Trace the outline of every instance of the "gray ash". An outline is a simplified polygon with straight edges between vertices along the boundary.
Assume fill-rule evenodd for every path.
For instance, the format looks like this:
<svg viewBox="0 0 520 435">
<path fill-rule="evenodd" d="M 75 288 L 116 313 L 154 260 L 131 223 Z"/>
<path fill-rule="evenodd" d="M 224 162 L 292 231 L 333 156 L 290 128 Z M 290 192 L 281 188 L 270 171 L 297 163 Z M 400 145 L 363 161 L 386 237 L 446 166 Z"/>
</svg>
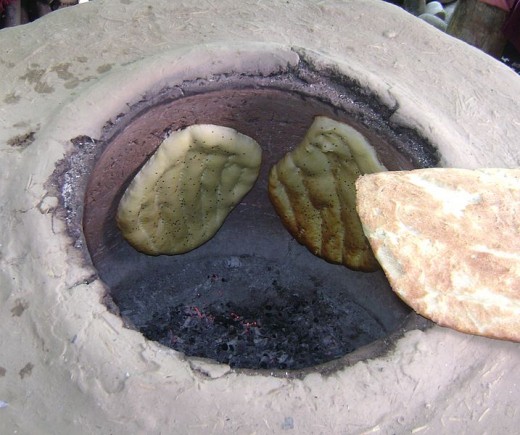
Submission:
<svg viewBox="0 0 520 435">
<path fill-rule="evenodd" d="M 241 307 L 232 302 L 215 302 L 204 307 L 181 304 L 170 308 L 168 312 L 155 313 L 149 322 L 140 329 L 144 336 L 191 356 L 210 358 L 237 368 L 288 369 L 299 369 L 323 363 L 340 357 L 376 339 L 384 333 L 384 328 L 359 305 L 352 303 L 339 307 L 317 293 L 304 297 L 298 294 L 281 292 L 275 303 L 264 303 L 256 307 Z"/>
<path fill-rule="evenodd" d="M 351 271 L 343 266 L 320 261 L 304 247 L 291 240 L 286 252 L 279 250 L 283 258 L 268 258 L 251 255 L 210 255 L 201 259 L 196 251 L 174 257 L 175 266 L 148 269 L 146 274 L 138 267 L 116 286 L 112 287 L 111 296 L 127 326 L 137 330 L 147 338 L 192 357 L 206 358 L 235 368 L 291 371 L 304 369 L 343 358 L 366 345 L 379 341 L 400 328 L 410 310 L 395 296 L 381 271 L 368 274 Z M 215 242 L 219 249 L 238 249 L 218 240 L 223 235 L 220 231 L 210 243 Z"/>
</svg>

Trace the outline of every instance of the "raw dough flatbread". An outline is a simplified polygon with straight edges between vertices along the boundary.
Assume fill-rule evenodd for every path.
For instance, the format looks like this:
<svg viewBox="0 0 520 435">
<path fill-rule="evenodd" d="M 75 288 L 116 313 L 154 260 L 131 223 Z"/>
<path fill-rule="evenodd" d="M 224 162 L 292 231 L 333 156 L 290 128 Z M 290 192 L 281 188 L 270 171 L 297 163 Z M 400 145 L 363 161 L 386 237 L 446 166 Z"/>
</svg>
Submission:
<svg viewBox="0 0 520 435">
<path fill-rule="evenodd" d="M 126 240 L 136 249 L 146 254 L 152 255 L 185 253 L 199 246 L 211 238 L 220 228 L 228 214 L 252 187 L 258 175 L 261 161 L 261 147 L 251 138 L 226 127 L 211 125 L 194 125 L 182 130 L 174 132 L 166 139 L 134 178 L 121 199 L 117 214 L 117 224 Z"/>
<path fill-rule="evenodd" d="M 427 169 L 405 172 L 389 172 L 361 177 L 357 182 L 357 207 L 367 237 L 395 292 L 418 313 L 440 324 L 464 332 L 496 338 L 520 341 L 520 169 L 491 169 L 475 170 L 453 169 Z"/>
<path fill-rule="evenodd" d="M 269 192 L 270 198 L 283 223 L 296 240 L 308 247 L 315 254 L 333 263 L 341 263 L 354 270 L 371 271 L 378 270 L 379 266 L 364 235 L 355 207 L 356 200 L 355 181 L 361 174 L 387 170 L 379 161 L 374 149 L 360 133 L 346 124 L 324 117 L 316 117 L 302 142 L 271 169 L 269 180 Z"/>
</svg>

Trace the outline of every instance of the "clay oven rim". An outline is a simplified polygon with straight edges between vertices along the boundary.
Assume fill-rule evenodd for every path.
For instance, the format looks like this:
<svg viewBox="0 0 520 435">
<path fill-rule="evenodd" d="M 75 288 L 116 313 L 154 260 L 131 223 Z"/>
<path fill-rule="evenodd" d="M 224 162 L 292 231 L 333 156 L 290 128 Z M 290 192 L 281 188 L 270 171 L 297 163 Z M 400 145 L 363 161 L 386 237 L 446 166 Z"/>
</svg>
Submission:
<svg viewBox="0 0 520 435">
<path fill-rule="evenodd" d="M 369 104 L 365 109 L 361 104 L 353 105 L 357 112 L 349 113 L 343 108 L 334 107 L 327 100 L 333 99 L 325 93 L 320 99 L 297 90 L 281 90 L 285 86 L 292 87 L 294 78 L 256 78 L 256 86 L 250 85 L 251 78 L 237 77 L 218 78 L 215 82 L 197 81 L 186 84 L 180 92 L 177 88 L 164 90 L 157 102 L 153 99 L 138 103 L 135 108 L 114 123 L 107 124 L 104 137 L 98 146 L 96 163 L 87 188 L 83 226 L 91 257 L 98 270 L 102 270 L 104 261 L 110 250 L 125 249 L 117 246 L 123 243 L 114 222 L 115 211 L 120 198 L 133 176 L 161 142 L 168 131 L 201 122 L 227 125 L 252 136 L 262 144 L 261 127 L 250 120 L 250 115 L 257 110 L 264 113 L 253 120 L 262 123 L 262 116 L 285 113 L 292 122 L 281 122 L 280 131 L 291 131 L 290 123 L 298 124 L 297 133 L 289 135 L 287 144 L 274 154 L 269 150 L 263 150 L 267 155 L 262 177 L 265 184 L 267 170 L 288 150 L 296 145 L 314 116 L 323 114 L 347 122 L 363 132 L 381 152 L 384 163 L 391 169 L 409 169 L 416 166 L 393 148 L 391 143 L 396 136 L 385 137 L 381 132 L 384 128 L 374 117 Z M 310 370 L 325 374 L 333 372 L 346 365 L 385 354 L 407 330 L 427 328 L 430 324 L 413 312 L 404 317 L 401 328 L 388 336 L 333 361 L 310 368 L 290 371 L 268 370 L 271 375 L 297 377 L 302 376 Z M 266 371 L 236 369 L 248 373 L 262 373 Z M 111 180 L 102 184 L 96 183 L 99 177 Z M 107 296 L 106 305 L 118 311 Z M 418 156 L 416 161 L 425 161 L 424 156 Z M 124 146 L 130 140 L 135 146 Z M 370 124 L 375 126 L 375 132 L 370 130 Z M 221 89 L 214 89 L 221 81 Z M 298 107 L 292 113 L 290 107 Z M 214 113 L 225 114 L 220 117 Z"/>
<path fill-rule="evenodd" d="M 297 144 L 316 115 L 325 115 L 350 124 L 363 133 L 375 146 L 383 163 L 392 170 L 438 165 L 438 157 L 433 147 L 412 130 L 393 124 L 390 119 L 397 108 L 389 108 L 368 91 L 337 71 L 316 68 L 300 60 L 298 64 L 284 70 L 269 74 L 231 73 L 212 75 L 202 79 L 185 80 L 178 84 L 164 87 L 158 92 L 152 92 L 136 103 L 129 105 L 130 109 L 106 123 L 99 141 L 83 136 L 71 140 L 76 146 L 69 158 L 63 161 L 55 173 L 57 177 L 69 231 L 77 247 L 81 247 L 88 264 L 92 261 L 100 273 L 105 255 L 121 248 L 121 238 L 114 224 L 115 208 L 124 190 L 134 174 L 158 146 L 169 129 L 175 129 L 198 122 L 204 122 L 230 126 L 263 142 L 257 131 L 238 119 L 245 111 L 230 110 L 239 117 L 216 119 L 213 112 L 200 117 L 200 109 L 214 108 L 209 102 L 224 105 L 231 100 L 238 104 L 263 101 L 265 114 L 272 109 L 273 98 L 278 100 L 278 111 L 292 116 L 299 124 L 299 130 L 288 129 L 289 122 L 282 123 L 278 132 L 290 132 L 290 137 L 276 154 L 271 155 L 271 163 Z M 287 372 L 237 369 L 246 373 L 259 373 L 288 377 L 298 377 L 310 372 L 330 373 L 361 360 L 385 355 L 407 330 L 424 329 L 432 325 L 412 312 L 403 319 L 400 327 L 388 336 L 361 348 L 337 360 L 306 369 Z M 122 171 L 114 171 L 106 177 L 106 169 L 126 159 L 110 158 L 110 147 L 115 141 L 120 140 L 149 115 L 160 113 L 159 122 L 148 123 L 148 139 L 146 148 L 141 148 L 141 158 L 131 157 L 132 166 Z M 178 113 L 182 105 L 192 117 L 177 118 L 176 124 L 166 115 L 168 106 Z M 108 191 L 99 190 L 100 185 L 96 185 L 95 168 L 102 168 L 103 184 Z M 263 178 L 271 165 L 264 162 Z M 64 185 L 74 180 L 72 189 L 64 189 Z M 85 248 L 83 236 L 88 243 L 90 254 Z M 283 105 L 289 101 L 293 112 Z M 110 177 L 119 173 L 117 181 Z M 82 205 L 85 198 L 85 214 Z M 106 301 L 110 308 L 110 296 Z"/>
<path fill-rule="evenodd" d="M 272 8 L 256 8 L 256 2 L 241 3 L 238 11 L 229 15 L 230 0 L 214 4 L 225 20 L 213 23 L 215 14 L 192 15 L 194 26 L 184 26 L 193 8 L 185 2 L 159 2 L 166 13 L 144 14 L 146 7 L 140 1 L 122 5 L 102 0 L 77 9 L 70 8 L 34 24 L 6 31 L 6 39 L 20 42 L 19 49 L 6 53 L 4 89 L 15 83 L 22 99 L 6 113 L 4 137 L 18 132 L 17 122 L 42 123 L 32 145 L 23 150 L 3 146 L 5 186 L 1 191 L 8 200 L 1 215 L 7 219 L 3 250 L 5 311 L 1 325 L 17 334 L 3 334 L 7 351 L 2 366 L 6 367 L 9 409 L 2 409 L 6 427 L 27 432 L 60 430 L 71 433 L 90 422 L 114 433 L 121 429 L 121 416 L 132 414 L 133 418 L 122 422 L 132 431 L 152 431 L 174 426 L 186 434 L 207 426 L 232 432 L 240 428 L 249 432 L 280 428 L 286 416 L 296 430 L 312 429 L 316 415 L 324 422 L 347 431 L 412 430 L 427 423 L 432 430 L 442 431 L 440 421 L 432 421 L 432 409 L 442 409 L 449 428 L 456 432 L 468 397 L 488 397 L 494 405 L 488 414 L 485 406 L 474 408 L 484 414 L 482 421 L 466 419 L 465 427 L 518 427 L 516 416 L 504 418 L 516 399 L 510 392 L 510 377 L 500 377 L 504 371 L 513 375 L 516 349 L 511 343 L 471 336 L 435 326 L 424 333 L 416 330 L 407 333 L 388 355 L 335 371 L 331 377 L 310 372 L 302 381 L 237 373 L 225 367 L 187 359 L 129 329 L 99 301 L 106 289 L 89 260 L 82 261 L 81 231 L 71 237 L 62 217 L 63 210 L 55 205 L 58 192 L 46 184 L 57 164 L 73 147 L 69 139 L 84 136 L 100 140 L 104 123 L 127 110 L 151 89 L 155 91 L 188 79 L 244 69 L 226 48 L 234 40 L 245 46 L 254 37 L 271 53 L 275 44 L 281 47 L 278 65 L 287 65 L 288 42 L 319 52 L 328 50 L 331 61 L 337 60 L 342 72 L 383 97 L 388 107 L 400 106 L 392 119 L 417 129 L 438 146 L 443 166 L 471 168 L 476 166 L 513 167 L 518 156 L 510 140 L 520 128 L 512 122 L 517 104 L 507 96 L 520 87 L 517 76 L 482 54 L 420 22 L 384 2 L 326 2 L 321 21 L 331 23 L 307 31 L 316 18 L 317 4 L 272 2 Z M 18 78 L 35 62 L 49 72 L 42 79 L 56 88 L 53 95 L 37 93 L 32 84 L 20 82 Z M 194 61 L 205 41 L 220 42 L 217 59 L 224 60 L 225 70 L 216 71 Z M 70 89 L 51 69 L 56 62 L 67 62 L 80 55 L 69 71 L 82 71 L 77 87 Z M 32 302 L 20 318 L 8 314 L 18 297 Z M 82 68 L 110 61 L 112 69 L 99 75 Z M 33 32 L 46 34 L 49 44 L 36 50 L 37 41 L 24 35 Z M 17 373 L 29 360 L 36 368 L 21 383 Z M 99 34 L 107 35 L 125 33 L 116 44 L 104 44 Z M 456 96 L 473 97 L 477 91 L 479 99 L 463 106 Z M 489 129 L 494 114 L 501 117 L 503 128 Z M 470 358 L 461 358 L 452 351 L 462 347 L 469 349 Z M 37 409 L 47 418 L 26 418 L 29 409 Z M 483 373 L 498 380 L 492 386 L 480 381 Z M 403 406 L 398 397 L 417 399 L 414 406 Z M 138 18 L 140 26 L 124 27 L 129 18 Z M 443 86 L 429 78 L 434 70 Z M 62 26 L 70 17 L 77 26 Z M 362 33 L 366 44 L 354 43 Z M 155 62 L 159 50 L 165 62 Z M 490 84 L 475 90 L 479 81 Z M 194 67 L 186 71 L 186 58 Z M 81 408 L 82 421 L 74 417 Z"/>
</svg>

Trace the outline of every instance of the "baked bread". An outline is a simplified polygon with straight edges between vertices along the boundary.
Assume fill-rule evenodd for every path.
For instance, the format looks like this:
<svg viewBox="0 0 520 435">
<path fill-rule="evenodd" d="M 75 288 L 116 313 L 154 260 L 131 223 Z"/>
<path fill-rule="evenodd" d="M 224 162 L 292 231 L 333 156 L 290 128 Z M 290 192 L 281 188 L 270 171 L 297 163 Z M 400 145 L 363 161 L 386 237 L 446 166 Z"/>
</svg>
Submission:
<svg viewBox="0 0 520 435">
<path fill-rule="evenodd" d="M 362 174 L 387 170 L 379 161 L 373 148 L 363 136 L 353 128 L 343 123 L 324 117 L 316 117 L 303 140 L 296 148 L 288 153 L 271 169 L 269 179 L 269 196 L 284 225 L 296 240 L 308 247 L 313 253 L 331 262 L 343 264 L 354 270 L 371 271 L 378 270 L 379 266 L 363 233 L 362 227 L 356 212 L 355 180 Z"/>
<path fill-rule="evenodd" d="M 138 251 L 151 255 L 184 253 L 199 246 L 211 238 L 220 228 L 228 214 L 252 187 L 258 175 L 261 161 L 261 147 L 251 138 L 241 134 L 230 128 L 212 125 L 194 125 L 182 130 L 174 132 L 164 141 L 131 182 L 120 201 L 117 213 L 117 224 L 126 240 Z"/>
<path fill-rule="evenodd" d="M 357 207 L 365 233 L 395 292 L 418 313 L 440 324 L 463 332 L 508 340 L 520 341 L 520 169 L 491 169 L 473 170 L 440 168 L 400 172 L 390 172 L 363 176 L 357 182 Z"/>
</svg>

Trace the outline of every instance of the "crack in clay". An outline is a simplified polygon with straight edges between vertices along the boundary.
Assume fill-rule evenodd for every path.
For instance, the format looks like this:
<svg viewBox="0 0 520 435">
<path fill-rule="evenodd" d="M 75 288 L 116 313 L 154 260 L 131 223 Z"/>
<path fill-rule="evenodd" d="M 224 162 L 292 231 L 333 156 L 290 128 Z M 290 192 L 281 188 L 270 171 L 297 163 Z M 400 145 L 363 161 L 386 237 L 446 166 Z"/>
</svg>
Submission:
<svg viewBox="0 0 520 435">
<path fill-rule="evenodd" d="M 195 358 L 190 358 L 188 361 L 190 367 L 193 373 L 204 379 L 209 381 L 218 379 L 224 377 L 233 371 L 229 366 L 222 364 L 218 364 L 207 360 L 203 360 Z"/>
<path fill-rule="evenodd" d="M 72 290 L 77 287 L 83 285 L 89 285 L 98 279 L 99 277 L 97 273 L 93 273 L 87 277 L 76 282 L 67 288 L 69 291 Z"/>
<path fill-rule="evenodd" d="M 36 207 L 40 213 L 44 215 L 50 213 L 54 212 L 59 204 L 59 199 L 55 196 L 53 196 L 45 195 L 37 205 Z"/>
</svg>

